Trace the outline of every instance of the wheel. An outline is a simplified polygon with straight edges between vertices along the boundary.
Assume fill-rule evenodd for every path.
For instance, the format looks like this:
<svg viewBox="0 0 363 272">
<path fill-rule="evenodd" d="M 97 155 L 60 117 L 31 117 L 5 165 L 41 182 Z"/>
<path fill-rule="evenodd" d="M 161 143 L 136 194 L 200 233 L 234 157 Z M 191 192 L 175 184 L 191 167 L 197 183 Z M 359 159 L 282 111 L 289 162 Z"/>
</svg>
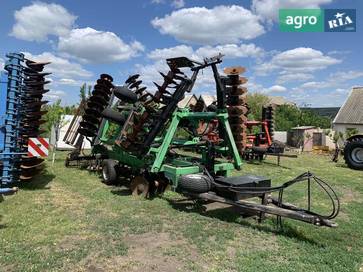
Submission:
<svg viewBox="0 0 363 272">
<path fill-rule="evenodd" d="M 132 192 L 132 195 L 136 196 L 140 196 L 147 197 L 149 192 L 149 183 L 144 176 L 137 176 L 131 181 L 130 188 Z"/>
<path fill-rule="evenodd" d="M 102 168 L 102 178 L 104 183 L 108 185 L 114 184 L 117 180 L 118 176 L 117 174 L 116 167 L 117 163 L 113 160 L 109 159 L 107 159 L 103 161 Z"/>
<path fill-rule="evenodd" d="M 363 138 L 356 138 L 351 141 L 346 143 L 344 150 L 344 157 L 345 161 L 349 168 L 357 170 L 363 170 Z"/>
<path fill-rule="evenodd" d="M 182 191 L 185 191 L 193 193 L 204 193 L 210 191 L 212 187 L 212 183 L 210 179 L 207 175 L 201 174 L 188 174 L 180 177 L 178 183 L 178 189 Z"/>
</svg>

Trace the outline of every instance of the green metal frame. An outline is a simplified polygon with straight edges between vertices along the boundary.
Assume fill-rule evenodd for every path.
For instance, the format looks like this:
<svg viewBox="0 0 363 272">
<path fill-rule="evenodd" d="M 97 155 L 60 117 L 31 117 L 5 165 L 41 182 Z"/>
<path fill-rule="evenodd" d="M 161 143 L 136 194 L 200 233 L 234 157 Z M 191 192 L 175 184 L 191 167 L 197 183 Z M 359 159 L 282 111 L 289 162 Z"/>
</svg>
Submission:
<svg viewBox="0 0 363 272">
<path fill-rule="evenodd" d="M 173 114 L 170 124 L 162 137 L 157 138 L 154 142 L 160 142 L 159 147 L 151 147 L 145 157 L 139 158 L 138 156 L 124 150 L 120 147 L 111 143 L 112 139 L 108 138 L 107 132 L 110 128 L 109 122 L 105 122 L 101 136 L 100 141 L 111 146 L 107 152 L 108 157 L 128 166 L 135 169 L 146 169 L 151 173 L 156 173 L 163 172 L 165 176 L 171 180 L 173 188 L 177 187 L 178 180 L 179 176 L 187 174 L 198 173 L 202 172 L 203 168 L 202 164 L 206 162 L 206 156 L 203 151 L 202 157 L 198 163 L 192 160 L 187 156 L 181 156 L 177 159 L 168 160 L 167 153 L 173 143 L 187 147 L 191 147 L 197 145 L 201 140 L 197 137 L 185 142 L 174 138 L 181 120 L 185 119 L 193 121 L 218 119 L 224 130 L 225 138 L 224 146 L 218 148 L 219 152 L 229 153 L 233 158 L 233 163 L 229 162 L 223 162 L 217 161 L 214 166 L 214 172 L 220 175 L 229 176 L 232 170 L 236 169 L 240 171 L 242 162 L 237 149 L 228 120 L 228 114 L 224 109 L 216 112 L 190 112 L 188 108 L 176 110 Z"/>
</svg>

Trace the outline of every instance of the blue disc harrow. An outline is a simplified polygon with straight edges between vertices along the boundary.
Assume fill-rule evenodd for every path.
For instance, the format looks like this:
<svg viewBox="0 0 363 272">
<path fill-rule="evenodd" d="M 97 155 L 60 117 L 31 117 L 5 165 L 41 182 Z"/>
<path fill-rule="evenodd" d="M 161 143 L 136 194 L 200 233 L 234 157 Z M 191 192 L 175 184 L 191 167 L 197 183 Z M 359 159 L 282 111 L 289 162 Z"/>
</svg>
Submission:
<svg viewBox="0 0 363 272">
<path fill-rule="evenodd" d="M 1 73 L 0 94 L 0 176 L 1 180 L 0 187 L 0 194 L 10 194 L 18 189 L 9 187 L 16 182 L 30 179 L 42 170 L 43 166 L 43 159 L 35 157 L 28 156 L 27 151 L 29 138 L 38 137 L 42 132 L 39 127 L 43 123 L 42 116 L 47 112 L 42 110 L 42 106 L 48 102 L 42 100 L 43 96 L 48 90 L 43 87 L 51 81 L 46 81 L 45 76 L 51 74 L 43 72 L 44 66 L 49 63 L 36 62 L 26 59 L 22 53 L 9 53 L 4 67 L 5 72 Z"/>
</svg>

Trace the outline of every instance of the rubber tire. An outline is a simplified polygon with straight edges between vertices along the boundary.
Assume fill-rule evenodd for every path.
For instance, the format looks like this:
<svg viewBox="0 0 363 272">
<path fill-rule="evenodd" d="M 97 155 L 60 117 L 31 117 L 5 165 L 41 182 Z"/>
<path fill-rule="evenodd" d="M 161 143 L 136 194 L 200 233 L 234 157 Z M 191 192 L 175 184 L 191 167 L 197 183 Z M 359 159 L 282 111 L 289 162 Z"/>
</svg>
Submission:
<svg viewBox="0 0 363 272">
<path fill-rule="evenodd" d="M 184 191 L 194 193 L 204 193 L 210 191 L 212 188 L 212 184 L 209 177 L 207 175 L 201 174 L 188 174 L 180 177 L 178 183 L 178 190 L 180 191 Z"/>
<path fill-rule="evenodd" d="M 131 91 L 131 90 L 124 86 L 117 86 L 119 87 L 115 87 L 113 91 L 115 96 L 122 101 L 129 103 L 133 103 L 137 102 L 138 98 L 137 94 Z"/>
<path fill-rule="evenodd" d="M 363 148 L 363 138 L 356 138 L 351 141 L 347 142 L 344 149 L 344 159 L 349 168 L 356 170 L 363 170 L 363 163 L 358 163 L 352 159 L 352 151 L 356 148 Z"/>
<path fill-rule="evenodd" d="M 104 183 L 108 185 L 112 185 L 113 184 L 117 181 L 118 177 L 116 168 L 117 162 L 113 160 L 109 159 L 107 159 L 103 161 L 102 166 L 102 178 Z"/>
</svg>

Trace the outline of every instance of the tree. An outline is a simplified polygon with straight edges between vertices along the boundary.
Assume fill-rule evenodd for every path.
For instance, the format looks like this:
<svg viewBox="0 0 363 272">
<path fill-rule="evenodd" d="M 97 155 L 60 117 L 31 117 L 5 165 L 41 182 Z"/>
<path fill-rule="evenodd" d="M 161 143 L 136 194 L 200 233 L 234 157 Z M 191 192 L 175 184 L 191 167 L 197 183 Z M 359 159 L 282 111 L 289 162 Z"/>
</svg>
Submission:
<svg viewBox="0 0 363 272">
<path fill-rule="evenodd" d="M 85 82 L 80 88 L 80 96 L 79 94 L 80 98 L 80 101 L 82 101 L 86 100 L 87 96 L 86 92 L 87 86 Z"/>
<path fill-rule="evenodd" d="M 313 126 L 322 128 L 327 129 L 331 127 L 331 120 L 327 117 L 320 116 L 312 111 L 307 109 L 302 110 L 294 106 L 290 105 L 280 105 L 275 110 L 275 130 L 288 131 L 293 127 L 300 126 Z"/>
<path fill-rule="evenodd" d="M 80 101 L 84 101 L 85 100 L 91 95 L 92 87 L 91 85 L 87 85 L 85 82 L 80 88 Z"/>
<path fill-rule="evenodd" d="M 49 137 L 53 126 L 57 124 L 61 124 L 62 120 L 62 116 L 64 113 L 64 108 L 60 105 L 61 103 L 61 99 L 58 99 L 56 102 L 51 105 L 48 105 L 44 106 L 44 110 L 48 111 L 47 112 L 44 116 L 45 123 L 44 124 L 44 128 L 45 132 Z"/>
<path fill-rule="evenodd" d="M 249 108 L 248 120 L 261 120 L 262 114 L 262 107 L 268 105 L 269 101 L 268 95 L 267 97 L 266 95 L 259 93 L 252 93 L 247 95 L 247 101 Z"/>
</svg>

